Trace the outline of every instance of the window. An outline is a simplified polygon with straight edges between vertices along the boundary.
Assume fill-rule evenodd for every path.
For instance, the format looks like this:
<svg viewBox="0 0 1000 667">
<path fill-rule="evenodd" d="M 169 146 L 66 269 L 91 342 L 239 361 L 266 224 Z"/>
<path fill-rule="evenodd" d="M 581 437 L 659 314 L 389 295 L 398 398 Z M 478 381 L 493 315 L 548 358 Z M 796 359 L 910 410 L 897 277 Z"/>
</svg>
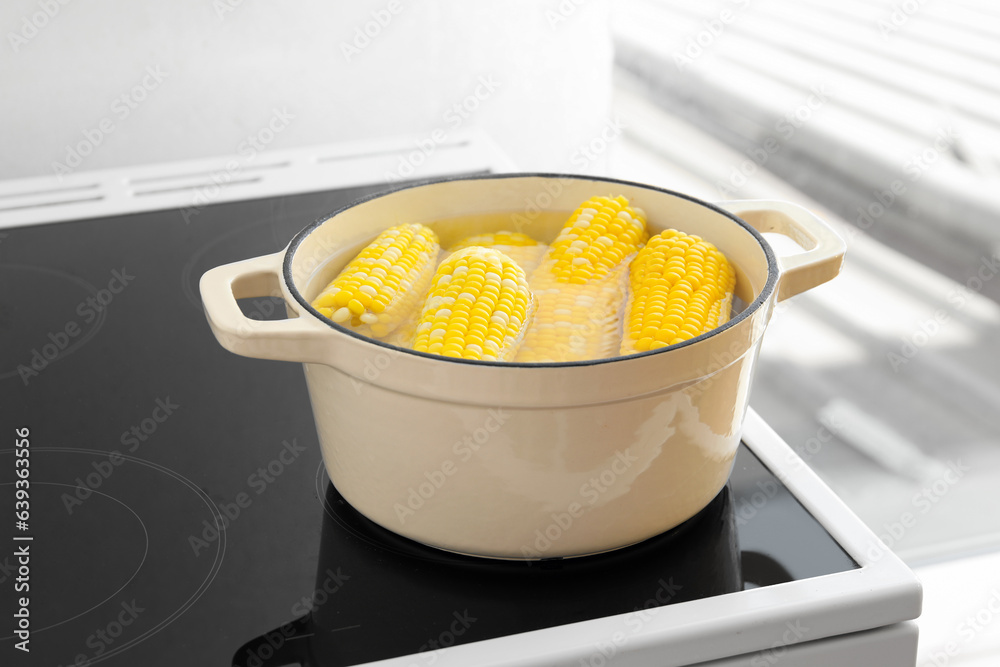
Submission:
<svg viewBox="0 0 1000 667">
<path fill-rule="evenodd" d="M 626 129 L 610 170 L 616 175 L 654 183 L 708 199 L 782 199 L 805 205 L 836 227 L 849 245 L 843 273 L 829 283 L 781 304 L 766 334 L 750 403 L 888 545 L 911 564 L 1000 547 L 1000 512 L 995 511 L 1000 471 L 1000 211 L 995 195 L 1000 178 L 1000 9 L 984 1 L 960 3 L 752 0 L 698 1 L 623 0 L 613 5 L 616 54 L 616 112 Z"/>
</svg>

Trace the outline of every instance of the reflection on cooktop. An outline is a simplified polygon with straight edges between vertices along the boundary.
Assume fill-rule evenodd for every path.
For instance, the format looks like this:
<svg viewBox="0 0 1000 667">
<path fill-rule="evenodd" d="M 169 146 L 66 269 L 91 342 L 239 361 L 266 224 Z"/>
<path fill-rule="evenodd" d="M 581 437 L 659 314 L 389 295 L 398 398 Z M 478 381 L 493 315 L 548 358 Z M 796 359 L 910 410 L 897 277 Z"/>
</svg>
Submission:
<svg viewBox="0 0 1000 667">
<path fill-rule="evenodd" d="M 455 645 L 623 613 L 623 630 L 641 628 L 644 609 L 737 592 L 745 588 L 778 584 L 796 579 L 850 569 L 855 565 L 774 476 L 745 448 L 741 446 L 732 481 L 704 511 L 681 526 L 637 545 L 597 556 L 529 562 L 492 560 L 448 553 L 403 538 L 372 523 L 348 505 L 331 484 L 325 481 L 324 514 L 316 587 L 303 609 L 307 614 L 247 643 L 235 653 L 233 665 L 350 665 L 440 648 L 446 639 Z M 750 536 L 778 521 L 787 536 L 767 545 Z M 741 548 L 744 535 L 757 550 Z"/>
</svg>

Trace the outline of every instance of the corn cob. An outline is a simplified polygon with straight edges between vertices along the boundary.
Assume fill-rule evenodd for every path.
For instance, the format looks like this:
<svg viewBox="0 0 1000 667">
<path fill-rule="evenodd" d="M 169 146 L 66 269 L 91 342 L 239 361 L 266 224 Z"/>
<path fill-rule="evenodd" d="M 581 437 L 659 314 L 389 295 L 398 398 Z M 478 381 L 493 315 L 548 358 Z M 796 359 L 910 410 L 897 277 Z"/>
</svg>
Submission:
<svg viewBox="0 0 1000 667">
<path fill-rule="evenodd" d="M 496 249 L 515 261 L 529 275 L 539 264 L 543 255 L 547 250 L 547 246 L 523 233 L 507 231 L 477 234 L 466 238 L 451 246 L 450 251 L 453 252 L 467 247 L 478 246 Z"/>
<path fill-rule="evenodd" d="M 498 361 L 510 361 L 516 353 L 535 308 L 535 299 L 529 289 L 525 272 L 512 260 L 497 250 L 474 246 L 456 251 L 439 266 L 433 278 L 430 292 L 422 310 L 412 345 L 414 350 L 452 357 Z"/>
<path fill-rule="evenodd" d="M 707 332 L 729 320 L 736 274 L 724 255 L 713 245 L 696 236 L 669 229 L 653 237 L 630 264 L 630 294 L 626 310 L 625 327 L 620 354 L 629 354 L 673 345 Z"/>
<path fill-rule="evenodd" d="M 603 358 L 615 355 L 619 348 L 621 308 L 625 300 L 627 261 L 646 239 L 645 214 L 641 209 L 630 207 L 627 198 L 594 197 L 583 203 L 570 217 L 529 281 L 538 301 L 535 317 L 515 360 L 519 362 L 558 362 Z"/>
<path fill-rule="evenodd" d="M 440 247 L 436 234 L 428 227 L 418 224 L 404 224 L 384 230 L 348 264 L 311 304 L 322 314 L 335 322 L 350 326 L 362 334 L 382 339 L 418 312 L 433 275 Z"/>
</svg>

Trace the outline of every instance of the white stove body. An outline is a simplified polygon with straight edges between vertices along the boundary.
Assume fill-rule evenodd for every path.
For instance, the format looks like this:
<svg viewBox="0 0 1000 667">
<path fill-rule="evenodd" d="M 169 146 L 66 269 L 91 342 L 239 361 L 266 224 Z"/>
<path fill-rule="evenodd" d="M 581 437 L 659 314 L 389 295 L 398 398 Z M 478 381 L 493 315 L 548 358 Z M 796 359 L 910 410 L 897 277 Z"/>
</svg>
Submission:
<svg viewBox="0 0 1000 667">
<path fill-rule="evenodd" d="M 912 572 L 859 520 L 752 409 L 744 423 L 744 442 L 859 565 L 858 569 L 627 614 L 556 627 L 372 663 L 387 666 L 466 667 L 470 665 L 600 667 L 604 665 L 677 667 L 696 664 L 705 667 L 838 667 L 845 665 L 876 665 L 880 667 L 911 667 L 915 664 L 918 632 L 914 620 L 921 614 L 921 586 Z M 482 133 L 465 132 L 427 152 L 405 138 L 260 153 L 251 164 L 236 156 L 0 182 L 0 228 L 170 208 L 192 211 L 190 224 L 197 224 L 197 209 L 214 203 L 347 187 L 479 172 L 506 172 L 513 168 L 501 151 Z"/>
</svg>

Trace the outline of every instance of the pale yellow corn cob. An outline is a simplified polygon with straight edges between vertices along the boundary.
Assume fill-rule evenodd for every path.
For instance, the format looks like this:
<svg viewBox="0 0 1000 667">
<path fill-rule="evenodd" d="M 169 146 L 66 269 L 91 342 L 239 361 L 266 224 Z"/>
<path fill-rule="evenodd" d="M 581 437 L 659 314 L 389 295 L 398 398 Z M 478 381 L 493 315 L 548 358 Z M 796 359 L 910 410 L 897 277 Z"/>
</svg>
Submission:
<svg viewBox="0 0 1000 667">
<path fill-rule="evenodd" d="M 673 345 L 707 332 L 728 321 L 736 279 L 734 270 L 723 254 L 713 245 L 696 236 L 670 229 L 651 238 L 630 264 L 630 292 L 626 309 L 624 333 L 620 350 L 621 354 L 629 354 Z"/>
<path fill-rule="evenodd" d="M 531 277 L 529 284 L 538 301 L 535 317 L 515 360 L 519 362 L 560 362 L 604 358 L 616 355 L 619 349 L 621 313 L 626 294 L 627 262 L 646 239 L 645 215 L 641 209 L 631 208 L 626 198 L 594 197 L 584 203 L 573 213 Z"/>
<path fill-rule="evenodd" d="M 510 361 L 516 353 L 535 308 L 535 299 L 529 289 L 525 273 L 512 259 L 494 249 L 473 246 L 456 251 L 439 266 L 433 278 L 430 291 L 421 313 L 412 345 L 413 350 L 446 356 L 481 360 Z"/>
<path fill-rule="evenodd" d="M 387 229 L 381 233 L 352 260 L 312 303 L 319 312 L 333 321 L 350 327 L 361 334 L 379 338 L 385 337 L 418 312 L 433 276 L 440 247 L 436 234 L 428 227 L 418 224 L 404 224 Z"/>
</svg>

